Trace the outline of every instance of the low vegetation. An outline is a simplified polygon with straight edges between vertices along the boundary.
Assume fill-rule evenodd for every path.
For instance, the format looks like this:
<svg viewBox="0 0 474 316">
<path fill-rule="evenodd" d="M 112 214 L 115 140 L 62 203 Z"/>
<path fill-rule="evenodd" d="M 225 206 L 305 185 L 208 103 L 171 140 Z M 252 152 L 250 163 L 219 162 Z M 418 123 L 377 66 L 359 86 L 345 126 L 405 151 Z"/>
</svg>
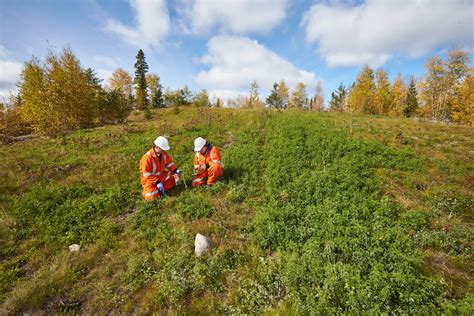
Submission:
<svg viewBox="0 0 474 316">
<path fill-rule="evenodd" d="M 180 111 L 169 109 L 153 110 L 148 121 L 140 115 L 131 115 L 127 123 L 80 130 L 54 138 L 37 138 L 2 146 L 0 153 L 2 171 L 0 233 L 0 301 L 2 314 L 27 312 L 60 313 L 260 314 L 393 313 L 439 313 L 472 314 L 474 305 L 473 264 L 473 166 L 474 130 L 467 126 L 454 126 L 411 119 L 296 111 L 238 110 L 183 107 Z M 184 180 L 165 198 L 148 203 L 141 198 L 138 177 L 138 162 L 158 133 L 169 136 L 172 157 L 184 172 Z M 222 150 L 225 172 L 223 178 L 211 188 L 190 189 L 192 166 L 192 139 L 203 135 Z M 193 254 L 195 233 L 207 234 L 212 240 L 212 252 L 198 259 Z M 68 246 L 74 243 L 82 245 L 78 253 L 69 253 Z"/>
</svg>

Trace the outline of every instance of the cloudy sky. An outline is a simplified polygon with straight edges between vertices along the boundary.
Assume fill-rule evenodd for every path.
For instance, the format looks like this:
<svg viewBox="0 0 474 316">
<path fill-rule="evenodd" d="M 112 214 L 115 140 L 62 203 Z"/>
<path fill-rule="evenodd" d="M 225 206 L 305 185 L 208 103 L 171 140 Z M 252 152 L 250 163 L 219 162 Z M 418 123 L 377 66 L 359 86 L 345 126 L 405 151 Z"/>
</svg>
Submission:
<svg viewBox="0 0 474 316">
<path fill-rule="evenodd" d="M 427 58 L 435 54 L 444 55 L 449 48 L 462 46 L 470 51 L 473 59 L 474 37 L 474 0 L 328 0 L 324 1 L 256 0 L 7 0 L 0 0 L 0 99 L 15 89 L 23 63 L 34 55 L 43 61 L 48 48 L 59 51 L 67 44 L 71 47 L 84 67 L 93 67 L 101 78 L 106 79 L 120 66 L 132 73 L 137 50 L 142 47 L 151 72 L 159 75 L 164 85 L 173 89 L 188 85 L 192 90 L 207 89 L 213 95 L 225 97 L 248 93 L 251 80 L 257 80 L 264 98 L 274 82 L 284 79 L 292 89 L 298 81 L 306 82 L 312 95 L 317 81 L 321 81 L 327 99 L 340 82 L 347 86 L 351 84 L 363 64 L 386 69 L 392 79 L 397 74 L 422 76 Z"/>
</svg>

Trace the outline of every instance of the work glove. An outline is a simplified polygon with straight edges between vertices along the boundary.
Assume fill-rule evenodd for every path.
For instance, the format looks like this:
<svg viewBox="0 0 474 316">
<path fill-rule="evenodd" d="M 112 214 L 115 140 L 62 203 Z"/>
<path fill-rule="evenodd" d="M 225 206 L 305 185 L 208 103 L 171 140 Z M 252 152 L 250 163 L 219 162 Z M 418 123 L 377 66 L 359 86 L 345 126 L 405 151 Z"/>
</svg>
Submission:
<svg viewBox="0 0 474 316">
<path fill-rule="evenodd" d="M 181 175 L 182 171 L 180 169 L 176 169 L 174 173 L 178 175 L 179 177 Z"/>
<path fill-rule="evenodd" d="M 157 188 L 160 193 L 160 194 L 164 194 L 164 187 L 162 183 L 160 182 L 159 181 L 156 185 Z"/>
</svg>

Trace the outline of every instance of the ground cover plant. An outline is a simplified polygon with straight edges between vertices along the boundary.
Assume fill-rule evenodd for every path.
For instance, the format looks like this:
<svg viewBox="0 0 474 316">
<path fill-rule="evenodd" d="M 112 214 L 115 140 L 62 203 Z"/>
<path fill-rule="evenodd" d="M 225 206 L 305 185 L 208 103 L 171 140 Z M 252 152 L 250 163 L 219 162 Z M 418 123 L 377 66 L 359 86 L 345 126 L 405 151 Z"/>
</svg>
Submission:
<svg viewBox="0 0 474 316">
<path fill-rule="evenodd" d="M 0 153 L 2 171 L 0 238 L 0 300 L 2 313 L 60 313 L 262 314 L 377 313 L 443 313 L 472 314 L 473 224 L 472 211 L 474 131 L 472 127 L 443 125 L 398 118 L 355 116 L 340 114 L 192 108 L 184 107 L 177 113 L 171 109 L 156 110 L 149 121 L 136 114 L 125 124 L 78 131 L 54 138 L 35 138 L 29 141 L 2 146 Z M 142 201 L 138 179 L 138 162 L 157 134 L 168 135 L 172 147 L 171 156 L 184 172 L 184 181 L 166 198 L 151 202 Z M 226 170 L 223 178 L 212 188 L 189 189 L 192 167 L 192 140 L 197 136 L 205 136 L 221 149 Z M 213 247 L 210 254 L 197 259 L 192 252 L 195 233 L 211 236 Z M 74 242 L 82 245 L 79 253 L 69 253 L 68 246 Z"/>
</svg>

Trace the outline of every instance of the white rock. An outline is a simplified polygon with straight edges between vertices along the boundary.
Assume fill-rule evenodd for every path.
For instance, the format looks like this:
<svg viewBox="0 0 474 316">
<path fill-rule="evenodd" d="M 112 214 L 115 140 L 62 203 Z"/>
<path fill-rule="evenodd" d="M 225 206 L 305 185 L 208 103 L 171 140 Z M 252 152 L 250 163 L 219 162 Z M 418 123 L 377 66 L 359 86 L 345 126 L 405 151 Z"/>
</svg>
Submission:
<svg viewBox="0 0 474 316">
<path fill-rule="evenodd" d="M 210 250 L 211 244 L 211 242 L 209 238 L 205 236 L 198 233 L 196 236 L 195 241 L 195 254 L 198 258 L 199 257 Z"/>
<path fill-rule="evenodd" d="M 80 250 L 80 245 L 78 244 L 73 244 L 69 246 L 70 253 L 71 252 L 76 252 Z"/>
</svg>

